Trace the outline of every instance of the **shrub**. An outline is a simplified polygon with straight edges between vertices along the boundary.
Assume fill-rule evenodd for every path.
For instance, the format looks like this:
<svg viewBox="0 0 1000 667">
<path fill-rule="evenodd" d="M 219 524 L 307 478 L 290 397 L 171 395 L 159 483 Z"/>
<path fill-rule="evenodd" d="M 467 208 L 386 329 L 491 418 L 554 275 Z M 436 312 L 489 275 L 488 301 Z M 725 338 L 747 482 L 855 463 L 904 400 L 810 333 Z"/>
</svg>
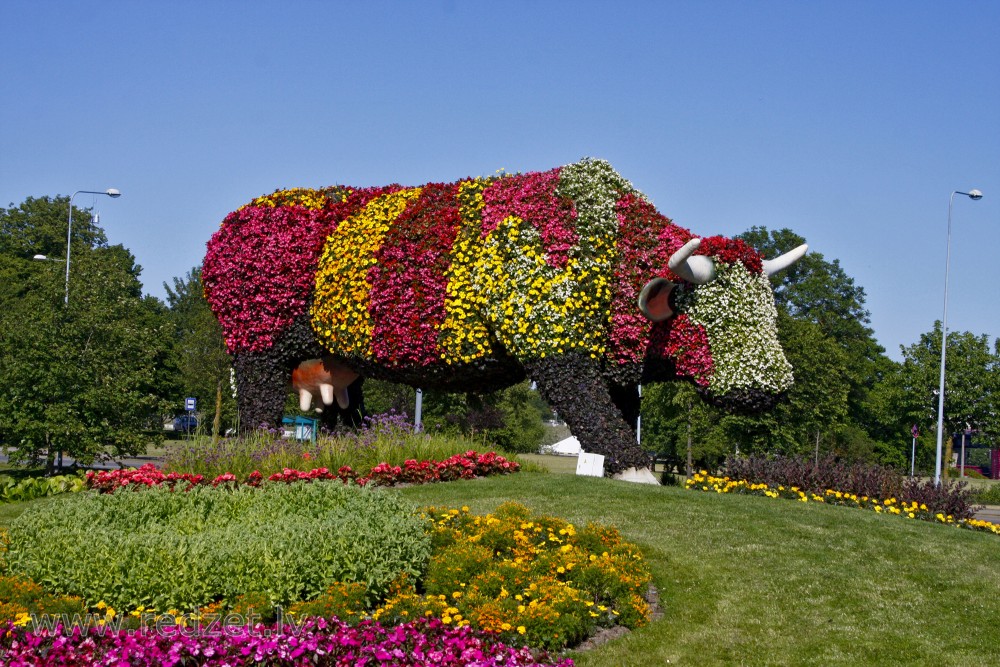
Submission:
<svg viewBox="0 0 1000 667">
<path fill-rule="evenodd" d="M 489 516 L 472 515 L 467 509 L 425 508 L 425 514 L 435 522 L 432 527 L 434 552 L 420 595 L 413 586 L 391 597 L 372 615 L 379 620 L 401 622 L 419 616 L 436 616 L 447 624 L 466 625 L 500 632 L 503 637 L 550 649 L 572 646 L 589 636 L 597 627 L 619 625 L 636 628 L 648 621 L 650 610 L 644 598 L 651 578 L 648 567 L 637 549 L 623 540 L 615 528 L 589 524 L 582 532 L 560 518 L 533 515 L 524 505 L 505 503 Z"/>
<path fill-rule="evenodd" d="M 62 475 L 50 477 L 28 477 L 19 481 L 7 475 L 0 476 L 0 502 L 4 503 L 29 501 L 37 498 L 56 495 L 71 492 L 78 492 L 86 489 L 86 481 L 82 473 L 70 475 Z"/>
<path fill-rule="evenodd" d="M 991 484 L 987 487 L 976 490 L 973 491 L 973 496 L 976 502 L 983 504 L 1000 505 L 1000 482 Z"/>
<path fill-rule="evenodd" d="M 184 494 L 154 487 L 140 493 L 89 494 L 37 510 L 29 509 L 10 525 L 9 571 L 24 574 L 54 591 L 82 596 L 89 601 L 101 601 L 122 609 L 146 608 L 189 610 L 221 599 L 232 605 L 240 594 L 263 593 L 272 605 L 317 597 L 335 582 L 363 582 L 373 600 L 387 593 L 389 584 L 403 572 L 415 576 L 424 569 L 431 548 L 422 522 L 398 496 L 387 492 L 334 483 L 296 483 L 234 488 L 200 486 Z"/>
<path fill-rule="evenodd" d="M 800 457 L 730 457 L 725 464 L 725 476 L 732 480 L 742 480 L 752 484 L 766 484 L 771 487 L 795 487 L 807 493 L 823 494 L 828 490 L 876 499 L 893 499 L 909 503 L 926 504 L 932 513 L 942 513 L 958 519 L 972 518 L 974 511 L 971 494 L 965 482 L 949 482 L 945 479 L 938 487 L 931 481 L 922 481 L 905 477 L 893 469 L 881 466 L 857 463 L 847 464 L 830 457 L 821 459 L 818 465 L 811 460 Z"/>
<path fill-rule="evenodd" d="M 39 615 L 46 614 L 50 615 L 81 616 L 85 611 L 85 607 L 82 599 L 78 597 L 53 595 L 44 591 L 41 586 L 27 578 L 16 576 L 0 576 L 0 622 L 17 620 L 31 614 Z"/>
</svg>

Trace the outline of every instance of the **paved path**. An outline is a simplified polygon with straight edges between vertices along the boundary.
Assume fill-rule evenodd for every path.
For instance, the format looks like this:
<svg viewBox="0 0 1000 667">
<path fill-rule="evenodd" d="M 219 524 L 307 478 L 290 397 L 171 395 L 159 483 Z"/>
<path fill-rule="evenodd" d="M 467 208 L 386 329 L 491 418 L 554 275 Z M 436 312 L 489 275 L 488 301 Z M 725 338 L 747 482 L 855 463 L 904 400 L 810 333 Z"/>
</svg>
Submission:
<svg viewBox="0 0 1000 667">
<path fill-rule="evenodd" d="M 981 520 L 988 521 L 996 524 L 1000 524 L 1000 506 L 985 506 L 983 509 L 976 513 L 975 518 Z"/>
<path fill-rule="evenodd" d="M 133 467 L 138 468 L 145 464 L 150 463 L 159 464 L 164 460 L 160 457 L 146 456 L 137 456 L 135 457 L 129 457 L 116 460 L 100 462 L 96 461 L 87 467 L 87 469 L 115 470 L 121 468 Z M 64 456 L 63 463 L 64 468 L 70 468 L 75 462 L 73 458 L 68 456 Z M 6 463 L 9 458 L 5 455 L 0 453 L 0 463 Z"/>
</svg>

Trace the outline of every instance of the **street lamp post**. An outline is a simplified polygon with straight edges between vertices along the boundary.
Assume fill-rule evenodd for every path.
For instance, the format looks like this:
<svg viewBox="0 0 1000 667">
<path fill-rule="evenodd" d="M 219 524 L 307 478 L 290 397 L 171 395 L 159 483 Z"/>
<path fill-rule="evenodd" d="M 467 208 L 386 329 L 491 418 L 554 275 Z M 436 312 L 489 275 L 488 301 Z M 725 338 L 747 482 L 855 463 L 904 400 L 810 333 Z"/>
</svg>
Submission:
<svg viewBox="0 0 1000 667">
<path fill-rule="evenodd" d="M 946 264 L 944 290 L 944 304 L 942 322 L 942 329 L 940 374 L 938 398 L 938 410 L 935 473 L 935 485 L 939 487 L 940 483 L 942 464 L 943 421 L 944 417 L 945 385 L 947 326 L 948 285 L 950 261 L 951 224 L 953 200 L 955 194 L 967 196 L 974 201 L 982 198 L 982 192 L 973 188 L 970 192 L 953 191 L 949 199 L 947 229 Z"/>
<path fill-rule="evenodd" d="M 66 255 L 65 288 L 64 304 L 68 307 L 69 289 L 70 261 L 71 243 L 73 198 L 78 194 L 85 194 L 106 195 L 112 198 L 117 198 L 121 196 L 120 191 L 114 188 L 110 188 L 105 191 L 96 191 L 78 190 L 71 195 L 69 201 L 69 208 Z"/>
<path fill-rule="evenodd" d="M 73 199 L 77 194 L 85 194 L 106 195 L 112 198 L 117 198 L 121 196 L 120 191 L 114 188 L 110 188 L 105 191 L 97 191 L 79 190 L 73 193 L 69 199 L 68 227 L 67 232 L 67 244 L 65 262 L 66 266 L 65 273 L 64 307 L 68 308 L 69 292 L 69 283 L 71 252 L 72 219 Z M 63 453 L 60 448 L 57 455 L 57 459 L 55 463 L 55 469 L 61 471 L 63 460 Z M 39 260 L 50 260 L 45 255 L 37 254 L 32 259 Z M 50 261 L 62 261 L 56 259 Z"/>
</svg>

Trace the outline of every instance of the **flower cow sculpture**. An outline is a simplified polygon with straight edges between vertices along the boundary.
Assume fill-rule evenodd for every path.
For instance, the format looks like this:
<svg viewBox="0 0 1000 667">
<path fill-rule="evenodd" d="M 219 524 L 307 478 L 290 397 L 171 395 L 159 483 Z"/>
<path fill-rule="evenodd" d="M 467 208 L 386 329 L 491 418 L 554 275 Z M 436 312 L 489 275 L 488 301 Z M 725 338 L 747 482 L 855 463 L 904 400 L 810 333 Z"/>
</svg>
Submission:
<svg viewBox="0 0 1000 667">
<path fill-rule="evenodd" d="M 546 172 L 506 175 L 415 187 L 292 189 L 261 197 L 229 215 L 209 243 L 202 274 L 207 298 L 222 327 L 235 367 L 242 424 L 275 424 L 281 419 L 290 380 L 306 410 L 315 402 L 327 420 L 359 421 L 362 377 L 380 378 L 423 388 L 473 392 L 490 392 L 529 378 L 589 452 L 604 455 L 607 475 L 649 467 L 649 456 L 637 445 L 634 431 L 639 411 L 638 384 L 682 378 L 692 381 L 706 400 L 734 410 L 761 410 L 770 407 L 792 382 L 792 372 L 776 337 L 776 312 L 768 275 L 791 264 L 805 252 L 805 246 L 769 261 L 741 241 L 719 237 L 699 238 L 669 220 L 605 161 L 587 159 Z"/>
</svg>

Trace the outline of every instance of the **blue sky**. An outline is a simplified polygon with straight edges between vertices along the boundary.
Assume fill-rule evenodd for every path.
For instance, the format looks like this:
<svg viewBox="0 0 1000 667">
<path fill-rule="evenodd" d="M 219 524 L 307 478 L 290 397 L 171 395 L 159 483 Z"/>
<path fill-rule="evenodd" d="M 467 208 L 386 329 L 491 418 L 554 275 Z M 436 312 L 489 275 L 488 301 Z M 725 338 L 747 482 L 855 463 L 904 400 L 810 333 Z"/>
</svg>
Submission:
<svg viewBox="0 0 1000 667">
<path fill-rule="evenodd" d="M 981 189 L 983 200 L 955 197 L 948 328 L 1000 337 L 1000 14 L 1000 2 L 852 1 L 777 2 L 555 1 L 186 2 L 3 0 L 4 38 L 0 45 L 0 205 L 83 189 L 119 188 L 121 199 L 77 195 L 77 206 L 95 206 L 110 240 L 130 248 L 142 266 L 145 291 L 163 297 L 163 284 L 201 262 L 207 240 L 227 213 L 258 194 L 293 186 L 414 184 L 508 171 L 544 170 L 589 156 L 605 158 L 678 223 L 702 235 L 735 235 L 755 225 L 795 230 L 865 289 L 876 337 L 894 359 L 941 318 L 948 202 L 952 190 Z"/>
</svg>

